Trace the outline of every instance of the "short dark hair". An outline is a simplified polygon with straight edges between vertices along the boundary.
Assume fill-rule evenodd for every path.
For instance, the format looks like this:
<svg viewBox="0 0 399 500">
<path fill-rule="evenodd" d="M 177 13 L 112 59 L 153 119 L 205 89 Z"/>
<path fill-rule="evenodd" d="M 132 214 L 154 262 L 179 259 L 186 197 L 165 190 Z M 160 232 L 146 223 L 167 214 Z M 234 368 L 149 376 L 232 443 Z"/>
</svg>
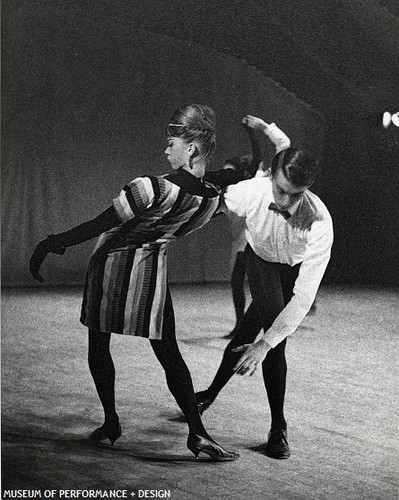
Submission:
<svg viewBox="0 0 399 500">
<path fill-rule="evenodd" d="M 271 173 L 273 177 L 278 171 L 281 168 L 285 176 L 290 182 L 296 186 L 309 186 L 314 182 L 319 161 L 315 158 L 306 150 L 293 148 L 287 148 L 274 156 L 271 167 Z"/>
<path fill-rule="evenodd" d="M 229 164 L 235 167 L 235 169 L 240 170 L 240 169 L 244 170 L 250 168 L 252 161 L 252 156 L 250 155 L 242 155 L 244 156 L 240 156 L 230 157 L 225 160 L 225 164 Z"/>
<path fill-rule="evenodd" d="M 187 142 L 197 142 L 199 147 L 199 151 L 203 156 L 208 156 L 216 144 L 216 117 L 212 108 L 208 106 L 199 104 L 186 104 L 176 110 L 170 119 L 168 126 L 166 128 L 166 132 L 169 137 L 180 137 Z"/>
<path fill-rule="evenodd" d="M 230 157 L 225 160 L 224 168 L 226 168 L 226 165 L 232 165 L 237 173 L 244 179 L 248 178 L 253 177 L 252 168 L 252 156 L 248 154 L 241 156 Z"/>
</svg>

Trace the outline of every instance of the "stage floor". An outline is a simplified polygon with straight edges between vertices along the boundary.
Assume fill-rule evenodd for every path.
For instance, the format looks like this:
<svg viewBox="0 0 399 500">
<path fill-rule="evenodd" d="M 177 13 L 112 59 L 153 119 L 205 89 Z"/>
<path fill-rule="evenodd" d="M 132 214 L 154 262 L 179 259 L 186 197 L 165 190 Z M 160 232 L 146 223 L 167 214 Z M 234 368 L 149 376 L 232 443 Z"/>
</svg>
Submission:
<svg viewBox="0 0 399 500">
<path fill-rule="evenodd" d="M 186 447 L 187 427 L 180 420 L 177 406 L 167 389 L 163 373 L 145 339 L 113 335 L 112 350 L 117 371 L 117 405 L 124 433 L 114 446 L 94 447 L 86 438 L 104 419 L 87 364 L 87 331 L 79 322 L 81 288 L 4 289 L 2 293 L 2 485 L 3 489 L 36 491 L 57 498 L 85 498 L 78 490 L 117 490 L 128 497 L 182 499 L 387 500 L 399 498 L 398 374 L 399 293 L 394 289 L 327 286 L 319 291 L 317 314 L 308 317 L 287 344 L 288 376 L 286 407 L 292 456 L 289 460 L 280 461 L 267 458 L 257 448 L 265 441 L 270 423 L 267 402 L 260 372 L 249 378 L 235 376 L 204 416 L 204 422 L 211 435 L 226 447 L 241 452 L 240 460 L 224 463 L 198 463 Z M 191 371 L 196 390 L 206 389 L 218 366 L 227 340 L 222 338 L 233 326 L 233 308 L 228 284 L 172 285 L 178 337 L 183 355 Z"/>
</svg>

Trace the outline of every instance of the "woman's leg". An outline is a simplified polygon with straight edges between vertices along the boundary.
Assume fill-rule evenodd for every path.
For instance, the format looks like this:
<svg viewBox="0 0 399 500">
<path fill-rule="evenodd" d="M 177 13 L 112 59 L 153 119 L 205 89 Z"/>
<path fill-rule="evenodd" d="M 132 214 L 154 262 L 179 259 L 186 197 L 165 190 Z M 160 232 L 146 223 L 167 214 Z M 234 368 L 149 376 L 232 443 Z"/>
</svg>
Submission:
<svg viewBox="0 0 399 500">
<path fill-rule="evenodd" d="M 155 354 L 165 371 L 167 383 L 170 390 L 184 414 L 189 428 L 189 435 L 187 443 L 188 448 L 194 453 L 197 458 L 200 452 L 208 454 L 214 461 L 233 460 L 239 457 L 238 453 L 230 452 L 224 449 L 213 440 L 206 431 L 204 427 L 199 413 L 191 376 L 187 366 L 182 357 L 176 341 L 175 332 L 175 324 L 173 308 L 169 290 L 168 289 L 164 311 L 164 320 L 162 336 L 162 340 L 151 340 L 151 344 Z"/>
<path fill-rule="evenodd" d="M 162 336 L 162 340 L 151 340 L 151 345 L 157 358 L 164 369 L 168 387 L 185 416 L 189 427 L 190 432 L 204 436 L 208 436 L 203 425 L 198 409 L 191 376 L 187 366 L 183 359 L 176 341 L 174 312 L 170 293 L 168 288 L 165 305 Z"/>
<path fill-rule="evenodd" d="M 110 350 L 110 340 L 111 334 L 96 331 L 89 329 L 89 344 L 88 357 L 89 367 L 101 402 L 104 410 L 105 418 L 105 422 L 112 422 L 118 419 L 115 406 L 115 369 Z"/>
</svg>

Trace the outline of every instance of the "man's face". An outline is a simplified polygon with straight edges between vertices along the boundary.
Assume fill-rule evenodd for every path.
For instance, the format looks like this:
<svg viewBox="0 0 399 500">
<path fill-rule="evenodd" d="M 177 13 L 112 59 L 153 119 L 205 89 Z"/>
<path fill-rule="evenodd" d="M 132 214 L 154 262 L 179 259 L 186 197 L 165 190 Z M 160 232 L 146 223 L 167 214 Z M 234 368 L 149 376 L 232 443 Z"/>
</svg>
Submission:
<svg viewBox="0 0 399 500">
<path fill-rule="evenodd" d="M 303 194 L 311 185 L 303 186 L 297 186 L 293 184 L 288 180 L 284 174 L 283 170 L 280 167 L 272 178 L 272 187 L 274 199 L 277 206 L 280 210 L 288 210 L 298 202 L 302 198 Z"/>
</svg>

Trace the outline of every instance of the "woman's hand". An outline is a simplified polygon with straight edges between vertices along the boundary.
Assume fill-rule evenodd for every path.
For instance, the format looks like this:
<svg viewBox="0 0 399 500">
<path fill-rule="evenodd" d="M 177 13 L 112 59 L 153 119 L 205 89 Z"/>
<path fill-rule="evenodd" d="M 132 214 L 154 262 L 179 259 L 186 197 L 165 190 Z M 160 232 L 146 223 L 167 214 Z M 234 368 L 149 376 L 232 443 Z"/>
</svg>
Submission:
<svg viewBox="0 0 399 500">
<path fill-rule="evenodd" d="M 40 242 L 36 247 L 31 257 L 29 262 L 29 266 L 30 272 L 33 278 L 37 280 L 41 283 L 45 280 L 39 272 L 41 265 L 46 257 L 48 253 L 52 252 L 61 255 L 63 255 L 65 251 L 65 247 L 61 246 L 57 239 L 56 235 L 51 235 Z"/>
<path fill-rule="evenodd" d="M 234 367 L 234 371 L 238 374 L 243 375 L 247 374 L 249 375 L 253 375 L 259 365 L 262 363 L 271 347 L 271 346 L 262 340 L 258 340 L 260 341 L 250 344 L 246 344 L 232 349 L 232 352 L 243 352 L 243 353 Z"/>
<path fill-rule="evenodd" d="M 33 278 L 42 283 L 44 280 L 43 276 L 39 273 L 40 267 L 50 250 L 46 240 L 42 240 L 36 247 L 31 257 L 29 262 L 29 266 L 30 272 Z"/>
</svg>

